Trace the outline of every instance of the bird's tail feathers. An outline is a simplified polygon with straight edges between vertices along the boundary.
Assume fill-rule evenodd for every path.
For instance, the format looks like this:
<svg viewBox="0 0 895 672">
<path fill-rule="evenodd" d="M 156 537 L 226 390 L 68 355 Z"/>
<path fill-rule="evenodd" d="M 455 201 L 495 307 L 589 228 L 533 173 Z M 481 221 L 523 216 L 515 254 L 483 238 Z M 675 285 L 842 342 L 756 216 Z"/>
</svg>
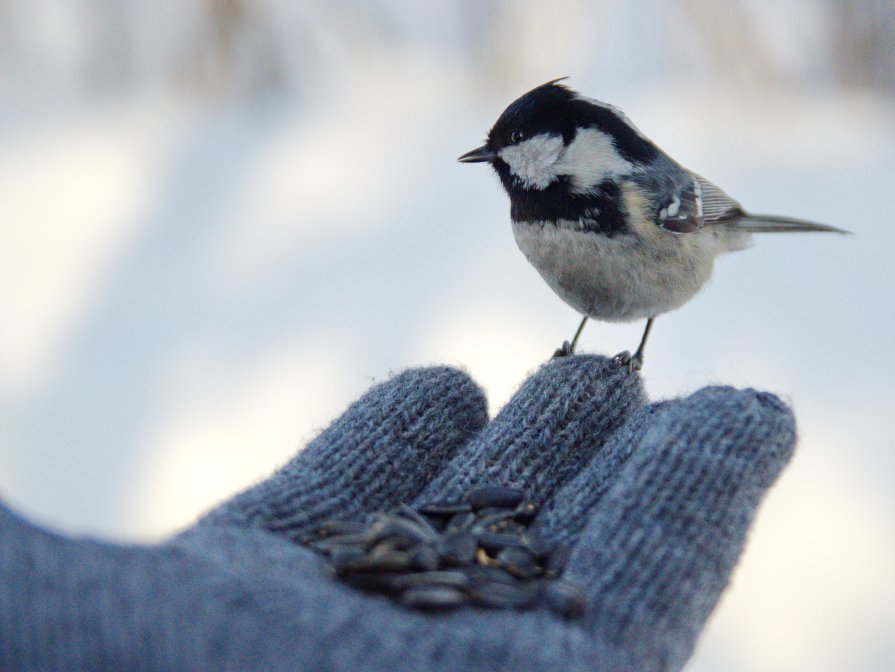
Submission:
<svg viewBox="0 0 895 672">
<path fill-rule="evenodd" d="M 827 225 L 804 220 L 773 215 L 754 215 L 750 214 L 742 217 L 732 222 L 728 225 L 733 230 L 752 233 L 802 232 L 829 232 L 843 234 L 850 234 L 850 231 Z"/>
</svg>

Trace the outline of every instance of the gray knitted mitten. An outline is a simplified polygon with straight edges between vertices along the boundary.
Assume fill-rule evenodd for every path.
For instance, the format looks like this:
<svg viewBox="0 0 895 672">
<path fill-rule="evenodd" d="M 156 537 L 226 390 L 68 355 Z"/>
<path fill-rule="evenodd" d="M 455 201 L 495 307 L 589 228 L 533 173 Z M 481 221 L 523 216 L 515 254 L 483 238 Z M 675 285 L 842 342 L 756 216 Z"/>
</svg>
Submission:
<svg viewBox="0 0 895 672">
<path fill-rule="evenodd" d="M 217 508 L 184 533 L 159 546 L 123 546 L 60 536 L 32 526 L 0 504 L 0 670 L 390 670 L 678 670 L 685 663 L 738 558 L 757 505 L 791 455 L 795 439 L 793 415 L 774 395 L 724 387 L 705 388 L 686 398 L 648 405 L 639 378 L 597 356 L 575 356 L 549 362 L 530 378 L 495 419 L 488 423 L 482 393 L 464 373 L 446 368 L 410 370 L 372 389 L 274 476 Z M 323 559 L 295 542 L 325 519 L 346 518 L 407 502 L 451 499 L 480 483 L 500 483 L 525 490 L 542 507 L 534 524 L 548 542 L 574 547 L 563 577 L 585 589 L 588 604 L 583 618 L 566 621 L 545 609 L 492 611 L 470 607 L 434 614 L 404 609 L 386 597 L 362 593 L 329 578 Z"/>
</svg>

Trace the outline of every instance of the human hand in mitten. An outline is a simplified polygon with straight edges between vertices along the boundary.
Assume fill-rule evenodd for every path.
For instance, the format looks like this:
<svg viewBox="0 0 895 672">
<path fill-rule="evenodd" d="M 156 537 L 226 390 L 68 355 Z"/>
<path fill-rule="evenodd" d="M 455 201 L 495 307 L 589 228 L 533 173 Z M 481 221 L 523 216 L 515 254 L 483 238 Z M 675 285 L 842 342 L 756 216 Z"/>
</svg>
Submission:
<svg viewBox="0 0 895 672">
<path fill-rule="evenodd" d="M 410 370 L 370 390 L 274 476 L 213 510 L 190 529 L 160 546 L 124 546 L 61 536 L 33 527 L 0 505 L 0 669 L 11 670 L 678 670 L 685 663 L 739 556 L 757 505 L 790 456 L 795 441 L 793 415 L 774 395 L 722 387 L 705 388 L 688 397 L 649 405 L 644 398 L 639 377 L 599 356 L 574 356 L 549 362 L 527 380 L 496 418 L 488 423 L 483 395 L 464 373 L 446 368 Z M 543 605 L 526 610 L 484 608 L 468 604 L 437 613 L 404 607 L 390 597 L 358 591 L 334 578 L 325 558 L 299 543 L 327 520 L 353 520 L 403 504 L 457 499 L 474 486 L 487 483 L 520 488 L 540 511 L 531 523 L 549 547 L 567 546 L 572 549 L 561 579 L 583 591 L 585 609 L 579 618 L 564 618 Z"/>
</svg>

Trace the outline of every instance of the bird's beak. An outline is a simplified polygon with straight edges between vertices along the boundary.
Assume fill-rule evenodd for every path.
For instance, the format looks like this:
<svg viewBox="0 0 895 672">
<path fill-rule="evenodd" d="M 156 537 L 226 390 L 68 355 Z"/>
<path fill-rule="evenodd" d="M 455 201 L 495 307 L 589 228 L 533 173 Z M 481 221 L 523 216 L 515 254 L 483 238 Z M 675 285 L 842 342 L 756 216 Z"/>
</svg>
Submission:
<svg viewBox="0 0 895 672">
<path fill-rule="evenodd" d="M 459 157 L 458 161 L 466 163 L 489 162 L 496 158 L 496 154 L 487 147 L 487 144 L 466 153 Z"/>
</svg>

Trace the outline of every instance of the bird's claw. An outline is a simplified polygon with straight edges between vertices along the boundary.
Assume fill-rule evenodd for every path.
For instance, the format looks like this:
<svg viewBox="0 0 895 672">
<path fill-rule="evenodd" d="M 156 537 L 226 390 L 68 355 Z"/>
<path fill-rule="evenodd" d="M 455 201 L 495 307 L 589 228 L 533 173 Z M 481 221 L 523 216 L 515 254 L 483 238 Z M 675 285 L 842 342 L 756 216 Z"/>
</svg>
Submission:
<svg viewBox="0 0 895 672">
<path fill-rule="evenodd" d="M 552 359 L 556 359 L 569 356 L 575 353 L 569 341 L 564 341 L 561 347 L 556 350 L 553 354 Z"/>
<path fill-rule="evenodd" d="M 612 358 L 611 363 L 616 366 L 621 366 L 626 365 L 630 362 L 631 358 L 630 352 L 626 350 L 617 354 Z"/>
<path fill-rule="evenodd" d="M 629 373 L 640 371 L 643 365 L 643 357 L 641 353 L 637 353 L 632 356 L 629 351 L 623 351 L 615 356 L 611 361 L 614 366 L 623 366 L 627 367 Z"/>
</svg>

